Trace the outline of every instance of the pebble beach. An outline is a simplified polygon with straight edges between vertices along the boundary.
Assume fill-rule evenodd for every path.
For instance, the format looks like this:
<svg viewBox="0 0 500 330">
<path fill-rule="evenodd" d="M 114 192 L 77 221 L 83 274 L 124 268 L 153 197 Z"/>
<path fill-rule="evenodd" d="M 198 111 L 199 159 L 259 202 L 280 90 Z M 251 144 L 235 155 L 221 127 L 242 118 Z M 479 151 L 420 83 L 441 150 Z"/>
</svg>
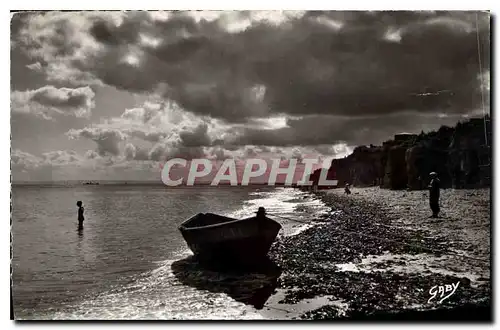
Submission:
<svg viewBox="0 0 500 330">
<path fill-rule="evenodd" d="M 395 191 L 373 187 L 368 188 L 352 188 L 352 195 L 345 195 L 342 189 L 323 190 L 315 193 L 332 211 L 311 221 L 312 226 L 296 235 L 280 237 L 270 250 L 270 258 L 284 270 L 278 280 L 276 293 L 269 298 L 265 312 L 269 318 L 319 320 L 417 320 L 423 318 L 430 320 L 462 320 L 491 321 L 490 244 L 490 189 L 461 190 L 447 189 L 441 192 L 441 218 L 431 219 L 427 191 Z M 450 288 L 453 283 L 458 288 L 449 296 L 445 288 Z M 432 294 L 442 286 L 443 294 Z"/>
</svg>

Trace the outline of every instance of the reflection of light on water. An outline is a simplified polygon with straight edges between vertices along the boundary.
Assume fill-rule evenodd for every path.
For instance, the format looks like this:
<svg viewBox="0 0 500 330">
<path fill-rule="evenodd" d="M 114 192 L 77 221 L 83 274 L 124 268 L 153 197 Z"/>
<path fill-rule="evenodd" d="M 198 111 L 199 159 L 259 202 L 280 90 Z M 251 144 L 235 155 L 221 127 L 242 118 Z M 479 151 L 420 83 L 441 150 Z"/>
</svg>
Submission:
<svg viewBox="0 0 500 330">
<path fill-rule="evenodd" d="M 304 215 L 309 216 L 308 211 L 312 210 L 318 212 L 325 212 L 327 208 L 321 201 L 310 194 L 293 188 L 278 188 L 272 191 L 264 191 L 251 193 L 252 196 L 257 196 L 257 198 L 251 199 L 245 202 L 245 204 L 240 210 L 227 214 L 227 216 L 238 217 L 252 216 L 257 211 L 258 207 L 265 207 L 268 213 L 274 213 L 282 215 L 288 214 L 297 216 Z M 303 212 L 297 212 L 298 210 Z"/>
<path fill-rule="evenodd" d="M 173 263 L 190 255 L 191 251 L 181 250 L 172 254 L 170 259 L 157 263 L 158 267 L 152 271 L 139 275 L 130 285 L 112 287 L 106 292 L 77 304 L 66 306 L 39 318 L 54 319 L 139 319 L 143 320 L 168 319 L 259 319 L 266 317 L 255 309 L 241 302 L 236 301 L 225 293 L 202 290 L 181 283 L 174 275 L 171 268 Z M 236 218 L 253 216 L 259 206 L 264 206 L 269 214 L 274 213 L 294 219 L 310 220 L 311 216 L 327 212 L 328 208 L 320 201 L 309 194 L 293 188 L 279 188 L 271 191 L 267 190 L 252 193 L 252 199 L 246 201 L 240 210 L 224 215 Z M 296 234 L 310 227 L 309 223 L 301 225 L 275 217 L 284 227 L 286 234 Z"/>
<path fill-rule="evenodd" d="M 329 211 L 329 208 L 319 199 L 307 192 L 292 188 L 276 188 L 275 190 L 269 191 L 259 191 L 251 193 L 255 198 L 246 201 L 242 208 L 234 212 L 229 213 L 224 215 L 231 217 L 238 218 L 250 217 L 254 215 L 258 207 L 264 207 L 271 218 L 275 215 L 274 219 L 282 224 L 284 228 L 285 235 L 295 235 L 313 226 L 312 224 L 301 224 L 285 219 L 288 218 L 301 221 L 310 221 L 320 215 Z"/>
<path fill-rule="evenodd" d="M 125 287 L 113 289 L 92 299 L 47 316 L 47 318 L 58 319 L 195 319 L 260 319 L 261 315 L 244 304 L 236 301 L 223 293 L 214 293 L 184 285 L 178 281 L 172 273 L 171 266 L 175 260 L 167 260 L 158 268 L 146 274 L 136 281 Z M 187 251 L 183 257 L 190 255 Z"/>
</svg>

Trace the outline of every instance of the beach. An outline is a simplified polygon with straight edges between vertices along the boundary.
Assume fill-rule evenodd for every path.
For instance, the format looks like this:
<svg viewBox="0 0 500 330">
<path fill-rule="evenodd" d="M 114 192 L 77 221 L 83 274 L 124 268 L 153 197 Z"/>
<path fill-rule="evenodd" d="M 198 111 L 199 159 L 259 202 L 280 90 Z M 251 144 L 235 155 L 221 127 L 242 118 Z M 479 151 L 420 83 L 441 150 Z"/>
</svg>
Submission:
<svg viewBox="0 0 500 330">
<path fill-rule="evenodd" d="M 449 318 L 472 316 L 484 319 L 490 303 L 490 225 L 489 190 L 442 190 L 442 219 L 430 219 L 426 191 L 394 191 L 375 188 L 353 188 L 351 196 L 344 195 L 342 188 L 312 193 L 291 188 L 259 188 L 243 190 L 239 188 L 192 188 L 168 190 L 160 186 L 100 186 L 74 187 L 15 187 L 13 198 L 13 296 L 16 319 L 136 319 L 147 320 L 170 319 L 279 319 L 354 319 L 394 317 L 409 318 L 408 312 L 437 309 L 436 317 L 442 317 L 446 311 L 453 311 Z M 193 258 L 176 227 L 193 213 L 210 211 L 238 218 L 252 215 L 260 205 L 283 227 L 269 253 L 270 264 L 255 272 L 221 272 L 204 269 Z M 88 215 L 83 233 L 76 231 L 74 200 L 83 200 Z M 431 287 L 458 284 L 452 296 L 439 304 L 439 296 L 429 303 Z M 31 212 L 33 204 L 39 212 Z"/>
<path fill-rule="evenodd" d="M 276 295 L 271 296 L 267 304 L 270 318 L 313 319 L 389 319 L 416 320 L 423 317 L 427 319 L 466 320 L 490 320 L 490 189 L 461 190 L 447 189 L 441 191 L 441 219 L 429 218 L 428 191 L 395 191 L 373 187 L 368 188 L 352 188 L 352 195 L 345 195 L 342 189 L 325 190 L 316 193 L 331 210 L 327 215 L 313 219 L 314 226 L 294 236 L 281 237 L 273 246 L 270 253 L 271 257 L 283 270 L 278 282 Z M 443 294 L 436 294 L 434 299 L 430 299 L 439 286 L 443 286 Z M 458 288 L 452 293 L 445 290 L 453 284 Z"/>
</svg>

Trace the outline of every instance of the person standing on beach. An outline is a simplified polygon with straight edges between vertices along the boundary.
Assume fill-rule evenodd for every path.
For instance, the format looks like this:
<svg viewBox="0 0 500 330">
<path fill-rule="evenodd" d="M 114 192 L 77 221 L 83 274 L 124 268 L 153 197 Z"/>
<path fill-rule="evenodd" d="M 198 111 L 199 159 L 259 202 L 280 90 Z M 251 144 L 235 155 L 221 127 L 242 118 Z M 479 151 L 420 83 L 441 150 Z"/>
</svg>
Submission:
<svg viewBox="0 0 500 330">
<path fill-rule="evenodd" d="M 84 208 L 82 204 L 82 201 L 77 201 L 76 205 L 78 206 L 78 229 L 81 230 L 83 229 L 84 213 Z"/>
<path fill-rule="evenodd" d="M 349 183 L 346 183 L 345 188 L 345 194 L 349 195 L 350 193 L 351 195 L 350 187 Z"/>
<path fill-rule="evenodd" d="M 429 195 L 430 207 L 432 211 L 432 218 L 438 218 L 438 215 L 440 211 L 439 203 L 440 191 L 440 181 L 438 177 L 436 172 L 432 172 L 429 174 L 431 179 L 429 186 L 428 185 L 429 191 Z"/>
</svg>

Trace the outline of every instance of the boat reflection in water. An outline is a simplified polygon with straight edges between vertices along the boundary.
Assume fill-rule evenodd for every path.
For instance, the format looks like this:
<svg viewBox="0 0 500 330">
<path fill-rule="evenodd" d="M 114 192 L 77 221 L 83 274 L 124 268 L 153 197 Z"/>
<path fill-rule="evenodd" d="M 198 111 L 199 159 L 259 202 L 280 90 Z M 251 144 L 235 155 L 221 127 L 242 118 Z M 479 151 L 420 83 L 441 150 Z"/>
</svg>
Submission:
<svg viewBox="0 0 500 330">
<path fill-rule="evenodd" d="M 252 268 L 228 270 L 228 269 L 223 270 L 212 267 L 208 268 L 200 263 L 193 255 L 184 259 L 176 261 L 172 264 L 171 268 L 174 275 L 181 283 L 202 290 L 218 293 L 224 293 L 235 300 L 252 306 L 258 309 L 262 309 L 269 298 L 275 291 L 282 270 L 270 259 L 263 260 L 260 265 Z"/>
</svg>

